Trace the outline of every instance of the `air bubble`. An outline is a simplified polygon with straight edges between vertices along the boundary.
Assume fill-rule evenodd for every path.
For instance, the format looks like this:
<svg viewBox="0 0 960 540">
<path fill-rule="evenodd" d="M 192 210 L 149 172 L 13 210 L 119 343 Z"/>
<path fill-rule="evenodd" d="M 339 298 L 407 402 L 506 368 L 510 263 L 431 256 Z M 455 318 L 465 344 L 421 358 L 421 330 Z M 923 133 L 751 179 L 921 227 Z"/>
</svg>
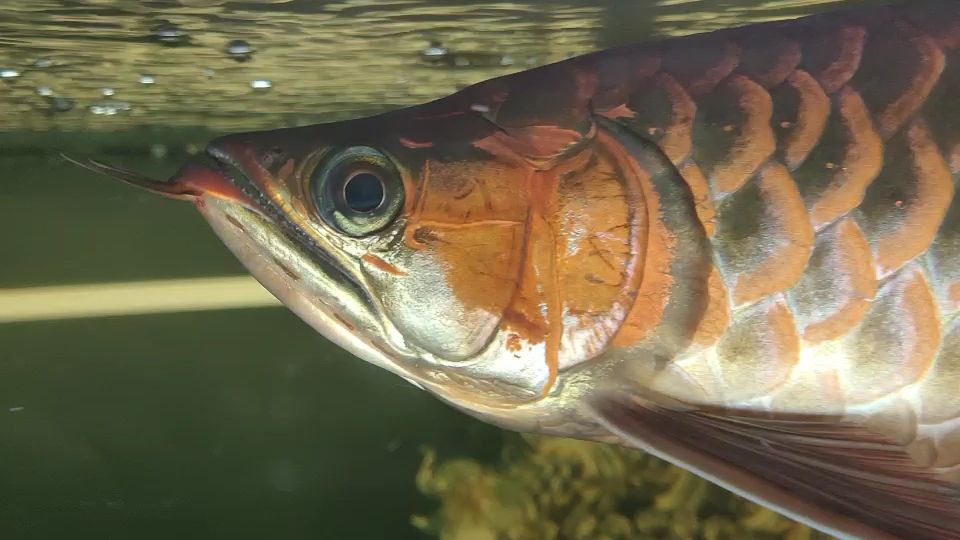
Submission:
<svg viewBox="0 0 960 540">
<path fill-rule="evenodd" d="M 421 55 L 425 58 L 431 60 L 436 60 L 444 58 L 449 54 L 449 50 L 437 41 L 432 41 L 428 47 L 421 52 Z"/>
<path fill-rule="evenodd" d="M 250 60 L 254 51 L 253 47 L 246 40 L 233 40 L 227 45 L 226 52 L 230 57 L 239 62 L 244 62 Z"/>
<path fill-rule="evenodd" d="M 155 39 L 160 42 L 169 45 L 179 45 L 187 42 L 190 39 L 188 33 L 178 26 L 169 22 L 164 22 L 157 25 L 152 28 L 152 34 Z"/>
<path fill-rule="evenodd" d="M 131 106 L 127 101 L 105 100 L 91 104 L 89 108 L 90 112 L 97 115 L 111 116 L 130 111 Z"/>
</svg>

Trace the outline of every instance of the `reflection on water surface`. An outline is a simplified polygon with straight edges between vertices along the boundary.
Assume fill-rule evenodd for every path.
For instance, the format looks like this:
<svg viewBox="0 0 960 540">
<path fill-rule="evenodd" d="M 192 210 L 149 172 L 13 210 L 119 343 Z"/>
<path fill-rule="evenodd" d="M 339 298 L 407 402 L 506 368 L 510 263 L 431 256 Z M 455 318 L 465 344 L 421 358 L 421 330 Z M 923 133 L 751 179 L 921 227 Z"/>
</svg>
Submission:
<svg viewBox="0 0 960 540">
<path fill-rule="evenodd" d="M 715 29 L 751 22 L 790 17 L 856 2 L 779 0 L 547 1 L 473 3 L 447 0 L 348 1 L 330 2 L 303 0 L 270 3 L 249 1 L 93 1 L 41 0 L 8 2 L 2 17 L 0 76 L 3 80 L 0 116 L 16 120 L 2 129 L 77 129 L 103 131 L 144 125 L 191 126 L 232 129 L 289 125 L 343 117 L 429 100 L 476 81 L 619 43 Z"/>
</svg>

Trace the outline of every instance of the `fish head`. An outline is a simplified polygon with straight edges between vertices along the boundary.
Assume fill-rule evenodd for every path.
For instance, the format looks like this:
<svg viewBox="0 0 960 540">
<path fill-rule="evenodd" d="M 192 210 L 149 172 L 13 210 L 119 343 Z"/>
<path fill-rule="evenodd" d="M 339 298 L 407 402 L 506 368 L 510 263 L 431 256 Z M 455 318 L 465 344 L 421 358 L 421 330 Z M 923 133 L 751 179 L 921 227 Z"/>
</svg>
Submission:
<svg viewBox="0 0 960 540">
<path fill-rule="evenodd" d="M 220 237 L 265 287 L 320 333 L 354 355 L 393 372 L 467 410 L 509 408 L 538 398 L 550 389 L 551 373 L 543 361 L 543 339 L 506 322 L 517 293 L 529 205 L 526 179 L 530 166 L 476 145 L 498 130 L 476 114 L 418 118 L 407 113 L 368 120 L 227 136 L 210 143 L 206 152 L 218 163 L 217 169 L 242 195 L 215 189 L 200 193 L 198 207 Z"/>
<path fill-rule="evenodd" d="M 501 98 L 508 93 L 487 84 L 429 104 L 366 118 L 293 128 L 233 134 L 212 141 L 205 152 L 212 164 L 189 164 L 167 184 L 111 174 L 167 195 L 192 199 L 226 245 L 267 289 L 316 330 L 352 354 L 397 374 L 462 409 L 504 426 L 525 430 L 576 400 L 574 384 L 564 386 L 563 371 L 608 349 L 637 297 L 647 213 L 635 211 L 643 202 L 643 187 L 622 179 L 640 166 L 607 134 L 600 134 L 583 103 L 574 108 Z M 587 95 L 578 85 L 571 85 L 569 96 Z M 652 302 L 663 296 L 645 292 Z"/>
<path fill-rule="evenodd" d="M 221 239 L 259 281 L 297 315 L 331 341 L 360 358 L 391 371 L 463 409 L 488 417 L 544 396 L 553 384 L 551 369 L 544 362 L 544 328 L 525 328 L 515 313 L 528 216 L 530 165 L 493 144 L 500 129 L 477 114 L 418 116 L 415 110 L 380 117 L 288 129 L 232 134 L 210 142 L 204 157 L 186 165 L 168 182 L 153 181 L 96 162 L 88 166 L 165 195 L 192 200 Z"/>
</svg>

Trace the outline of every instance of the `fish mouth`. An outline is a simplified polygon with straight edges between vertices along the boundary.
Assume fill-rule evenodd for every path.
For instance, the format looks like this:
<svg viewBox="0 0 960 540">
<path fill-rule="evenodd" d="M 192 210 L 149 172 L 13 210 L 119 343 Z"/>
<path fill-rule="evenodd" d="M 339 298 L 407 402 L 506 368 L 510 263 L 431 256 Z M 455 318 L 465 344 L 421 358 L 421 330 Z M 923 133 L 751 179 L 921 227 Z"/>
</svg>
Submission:
<svg viewBox="0 0 960 540">
<path fill-rule="evenodd" d="M 324 272 L 337 277 L 340 282 L 353 293 L 370 304 L 372 300 L 358 280 L 344 269 L 344 261 L 339 261 L 289 218 L 269 196 L 244 172 L 242 167 L 230 153 L 212 144 L 206 150 L 206 159 L 195 158 L 183 165 L 173 176 L 166 180 L 159 180 L 126 168 L 109 164 L 90 157 L 83 158 L 61 153 L 63 158 L 83 168 L 165 197 L 193 202 L 199 206 L 205 205 L 204 198 L 216 197 L 230 200 L 262 214 L 276 225 L 288 239 L 302 246 L 307 250 Z"/>
<path fill-rule="evenodd" d="M 303 247 L 313 258 L 322 271 L 336 277 L 346 287 L 372 307 L 372 299 L 356 277 L 352 276 L 345 267 L 346 261 L 339 260 L 333 256 L 291 219 L 287 215 L 244 171 L 235 158 L 223 149 L 211 145 L 206 151 L 208 156 L 214 161 L 219 173 L 243 194 L 244 199 L 255 204 L 252 209 L 260 212 L 277 226 L 287 239 Z"/>
<path fill-rule="evenodd" d="M 159 180 L 126 168 L 109 164 L 90 157 L 78 157 L 61 153 L 64 159 L 78 166 L 88 170 L 165 197 L 180 200 L 196 202 L 202 197 L 211 196 L 231 198 L 242 204 L 253 205 L 252 201 L 248 199 L 235 181 L 226 174 L 226 170 L 216 163 L 212 165 L 199 158 L 192 159 L 186 163 L 169 179 Z"/>
<path fill-rule="evenodd" d="M 415 382 L 399 360 L 413 357 L 414 353 L 386 314 L 380 301 L 365 280 L 359 258 L 338 247 L 338 240 L 332 232 L 327 235 L 308 231 L 300 221 L 303 217 L 292 215 L 263 188 L 267 178 L 254 178 L 258 171 L 247 172 L 243 158 L 245 152 L 242 146 L 214 142 L 207 147 L 207 156 L 215 162 L 218 172 L 243 194 L 239 204 L 229 198 L 212 198 L 206 208 L 198 206 L 219 236 L 260 283 L 303 320 L 326 338 L 358 357 Z M 234 219 L 219 220 L 212 206 L 234 213 Z M 258 244 L 253 250 L 248 247 L 251 242 Z"/>
<path fill-rule="evenodd" d="M 390 324 L 385 324 L 385 317 L 379 303 L 364 285 L 358 261 L 336 250 L 334 243 L 328 248 L 297 224 L 244 170 L 239 161 L 229 152 L 212 143 L 204 155 L 193 158 L 167 180 L 159 180 L 128 169 L 94 159 L 62 155 L 65 159 L 81 167 L 165 197 L 193 202 L 220 238 L 259 282 L 313 328 L 341 347 L 368 361 L 405 376 L 395 359 L 397 351 L 388 355 L 385 351 L 394 349 L 395 333 Z"/>
</svg>

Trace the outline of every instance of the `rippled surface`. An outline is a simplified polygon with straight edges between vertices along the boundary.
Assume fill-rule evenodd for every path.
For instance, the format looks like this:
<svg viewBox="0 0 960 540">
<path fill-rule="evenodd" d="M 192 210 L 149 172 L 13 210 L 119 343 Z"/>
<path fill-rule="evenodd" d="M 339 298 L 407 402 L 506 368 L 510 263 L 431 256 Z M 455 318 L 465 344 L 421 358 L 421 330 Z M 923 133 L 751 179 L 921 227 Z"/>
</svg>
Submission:
<svg viewBox="0 0 960 540">
<path fill-rule="evenodd" d="M 0 114 L 5 120 L 0 130 L 54 129 L 107 131 L 142 125 L 203 126 L 217 130 L 299 124 L 354 115 L 429 100 L 479 80 L 602 48 L 611 44 L 714 29 L 751 22 L 797 16 L 852 2 L 822 0 L 724 1 L 720 0 L 546 1 L 472 3 L 446 0 L 356 0 L 333 2 L 298 0 L 283 2 L 221 1 L 115 1 L 22 0 L 6 3 L 0 19 L 0 79 Z M 254 50 L 247 61 L 226 51 L 233 40 L 243 40 Z"/>
</svg>

